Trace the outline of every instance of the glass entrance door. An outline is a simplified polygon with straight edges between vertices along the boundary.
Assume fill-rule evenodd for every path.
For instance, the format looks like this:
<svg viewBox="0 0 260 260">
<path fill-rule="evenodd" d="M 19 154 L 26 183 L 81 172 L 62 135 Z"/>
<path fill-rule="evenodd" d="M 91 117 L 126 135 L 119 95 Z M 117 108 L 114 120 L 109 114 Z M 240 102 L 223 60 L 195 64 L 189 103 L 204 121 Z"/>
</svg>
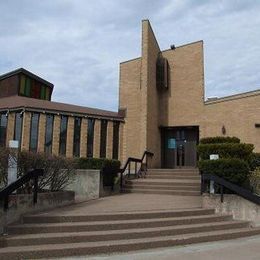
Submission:
<svg viewBox="0 0 260 260">
<path fill-rule="evenodd" d="M 188 167 L 196 167 L 197 157 L 196 146 L 198 142 L 198 133 L 199 135 L 198 127 L 183 127 L 181 128 L 177 127 L 172 128 L 167 128 L 162 130 L 162 167 L 165 168 Z"/>
</svg>

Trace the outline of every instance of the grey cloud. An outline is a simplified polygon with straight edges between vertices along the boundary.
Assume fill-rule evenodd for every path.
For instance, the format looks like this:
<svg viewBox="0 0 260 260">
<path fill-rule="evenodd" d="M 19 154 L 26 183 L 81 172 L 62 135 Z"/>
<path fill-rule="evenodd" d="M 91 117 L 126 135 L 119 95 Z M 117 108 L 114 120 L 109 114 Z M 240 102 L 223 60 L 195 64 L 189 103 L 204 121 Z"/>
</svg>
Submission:
<svg viewBox="0 0 260 260">
<path fill-rule="evenodd" d="M 260 15 L 260 1 L 242 1 L 235 0 L 225 1 L 165 0 L 161 1 L 113 0 L 109 1 L 105 0 L 88 1 L 78 0 L 49 0 L 41 1 L 27 0 L 19 1 L 12 0 L 0 2 L 1 15 L 0 20 L 0 56 L 0 74 L 19 67 L 24 67 L 39 75 L 55 84 L 54 99 L 58 101 L 115 110 L 118 106 L 119 62 L 140 56 L 140 20 L 146 18 L 150 19 L 159 43 L 162 49 L 168 48 L 173 43 L 179 45 L 202 39 L 204 40 L 205 54 L 206 96 L 221 96 L 254 89 L 260 85 L 259 69 L 260 65 Z"/>
</svg>

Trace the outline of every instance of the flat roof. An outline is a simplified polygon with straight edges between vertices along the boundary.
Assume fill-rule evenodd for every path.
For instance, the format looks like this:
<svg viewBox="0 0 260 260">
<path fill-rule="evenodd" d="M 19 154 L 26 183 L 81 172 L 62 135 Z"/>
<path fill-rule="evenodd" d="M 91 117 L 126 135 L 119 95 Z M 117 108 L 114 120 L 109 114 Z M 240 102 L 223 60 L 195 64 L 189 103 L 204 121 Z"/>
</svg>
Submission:
<svg viewBox="0 0 260 260">
<path fill-rule="evenodd" d="M 260 89 L 256 89 L 256 90 L 240 93 L 227 96 L 214 99 L 215 100 L 209 100 L 204 102 L 205 104 L 206 105 L 207 105 L 223 102 L 229 101 L 237 99 L 245 98 L 255 96 L 260 95 Z"/>
</svg>

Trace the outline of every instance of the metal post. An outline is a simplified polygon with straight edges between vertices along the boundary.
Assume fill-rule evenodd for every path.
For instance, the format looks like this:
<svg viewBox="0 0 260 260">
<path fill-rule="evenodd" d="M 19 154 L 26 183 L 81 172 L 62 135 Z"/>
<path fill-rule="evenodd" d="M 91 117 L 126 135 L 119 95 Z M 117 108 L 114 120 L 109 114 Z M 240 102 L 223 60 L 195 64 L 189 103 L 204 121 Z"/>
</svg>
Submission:
<svg viewBox="0 0 260 260">
<path fill-rule="evenodd" d="M 221 190 L 221 203 L 223 203 L 224 196 L 223 189 L 223 185 L 220 186 Z"/>
<path fill-rule="evenodd" d="M 9 198 L 7 197 L 9 197 L 7 194 L 4 198 L 3 207 L 4 207 L 4 211 L 7 211 L 8 210 Z"/>
<path fill-rule="evenodd" d="M 128 179 L 130 177 L 131 167 L 131 161 L 129 161 L 128 168 Z"/>
<path fill-rule="evenodd" d="M 203 174 L 201 174 L 201 196 L 203 194 L 204 190 L 204 181 Z"/>
<path fill-rule="evenodd" d="M 121 170 L 120 175 L 120 189 L 122 193 L 123 183 L 123 173 Z"/>
<path fill-rule="evenodd" d="M 33 204 L 36 204 L 37 202 L 38 188 L 38 176 L 37 176 L 35 177 L 34 178 L 34 187 L 33 200 Z"/>
</svg>

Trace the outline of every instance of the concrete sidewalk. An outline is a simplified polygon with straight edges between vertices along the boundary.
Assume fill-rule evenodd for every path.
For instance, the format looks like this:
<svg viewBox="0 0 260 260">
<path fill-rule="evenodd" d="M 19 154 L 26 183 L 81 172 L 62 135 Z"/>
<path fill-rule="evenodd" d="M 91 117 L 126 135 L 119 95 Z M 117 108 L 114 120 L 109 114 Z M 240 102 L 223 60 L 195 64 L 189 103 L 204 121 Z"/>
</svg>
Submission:
<svg viewBox="0 0 260 260">
<path fill-rule="evenodd" d="M 161 248 L 150 250 L 141 251 L 122 254 L 118 254 L 104 255 L 92 257 L 87 257 L 59 258 L 64 260 L 75 259 L 105 260 L 173 260 L 205 260 L 203 259 L 212 260 L 260 260 L 260 236 L 254 236 L 256 237 L 243 238 L 239 239 L 216 242 L 203 243 L 199 244 L 183 246 L 179 246 L 174 248 Z"/>
</svg>

